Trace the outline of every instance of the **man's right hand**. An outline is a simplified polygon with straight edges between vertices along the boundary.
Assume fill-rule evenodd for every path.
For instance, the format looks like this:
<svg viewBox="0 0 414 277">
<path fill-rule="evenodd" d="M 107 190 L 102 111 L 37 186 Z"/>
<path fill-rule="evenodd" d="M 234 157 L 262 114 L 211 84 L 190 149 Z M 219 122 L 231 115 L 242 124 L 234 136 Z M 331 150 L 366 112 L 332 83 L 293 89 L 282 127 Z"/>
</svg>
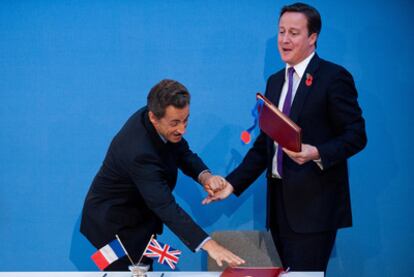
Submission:
<svg viewBox="0 0 414 277">
<path fill-rule="evenodd" d="M 216 261 L 217 265 L 221 267 L 223 266 L 223 262 L 225 262 L 230 265 L 229 266 L 233 267 L 238 266 L 245 263 L 245 261 L 244 260 L 222 246 L 215 241 L 211 239 L 206 242 L 202 247 L 207 252 L 210 257 Z"/>
<path fill-rule="evenodd" d="M 215 201 L 222 200 L 228 197 L 234 190 L 233 186 L 229 183 L 226 180 L 224 187 L 217 191 L 215 191 L 213 195 L 211 195 L 209 194 L 202 202 L 203 205 L 208 204 Z"/>
</svg>

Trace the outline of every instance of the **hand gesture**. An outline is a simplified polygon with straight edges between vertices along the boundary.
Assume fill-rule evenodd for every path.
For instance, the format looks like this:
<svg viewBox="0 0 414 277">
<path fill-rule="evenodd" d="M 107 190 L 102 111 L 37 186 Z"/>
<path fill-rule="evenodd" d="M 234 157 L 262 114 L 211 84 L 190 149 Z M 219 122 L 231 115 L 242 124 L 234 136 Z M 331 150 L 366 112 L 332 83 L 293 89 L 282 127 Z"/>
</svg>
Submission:
<svg viewBox="0 0 414 277">
<path fill-rule="evenodd" d="M 245 263 L 245 261 L 244 260 L 222 246 L 215 241 L 211 239 L 206 242 L 202 247 L 207 252 L 210 257 L 216 261 L 217 265 L 221 267 L 223 266 L 223 262 L 225 262 L 231 266 L 234 267 Z"/>
<path fill-rule="evenodd" d="M 222 200 L 226 198 L 231 194 L 233 193 L 234 189 L 232 185 L 225 180 L 225 186 L 220 190 L 214 192 L 214 194 L 209 194 L 202 202 L 203 205 L 209 204 L 210 203 L 216 201 Z"/>
<path fill-rule="evenodd" d="M 203 186 L 206 192 L 211 196 L 213 196 L 216 191 L 219 191 L 223 189 L 226 185 L 227 181 L 222 177 L 218 175 L 212 175 L 211 173 L 207 172 L 200 176 L 200 182 Z"/>
</svg>

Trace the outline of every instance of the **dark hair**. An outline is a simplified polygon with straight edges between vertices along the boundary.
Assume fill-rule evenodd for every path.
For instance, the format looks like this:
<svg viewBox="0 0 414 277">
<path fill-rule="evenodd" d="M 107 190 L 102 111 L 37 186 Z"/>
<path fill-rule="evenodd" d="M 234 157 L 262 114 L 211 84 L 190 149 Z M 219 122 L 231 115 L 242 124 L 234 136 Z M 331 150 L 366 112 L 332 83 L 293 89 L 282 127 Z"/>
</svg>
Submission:
<svg viewBox="0 0 414 277">
<path fill-rule="evenodd" d="M 165 114 L 166 108 L 171 105 L 177 108 L 183 108 L 190 104 L 190 95 L 188 91 L 185 86 L 178 82 L 173 80 L 165 79 L 155 85 L 150 91 L 147 97 L 147 106 L 150 111 L 158 118 L 162 118 Z"/>
<path fill-rule="evenodd" d="M 279 18 L 280 19 L 285 12 L 296 12 L 304 14 L 307 19 L 308 35 L 309 36 L 315 32 L 318 36 L 320 33 L 322 25 L 321 18 L 321 17 L 318 11 L 313 7 L 307 4 L 302 3 L 298 2 L 293 4 L 284 6 L 281 10 Z"/>
</svg>

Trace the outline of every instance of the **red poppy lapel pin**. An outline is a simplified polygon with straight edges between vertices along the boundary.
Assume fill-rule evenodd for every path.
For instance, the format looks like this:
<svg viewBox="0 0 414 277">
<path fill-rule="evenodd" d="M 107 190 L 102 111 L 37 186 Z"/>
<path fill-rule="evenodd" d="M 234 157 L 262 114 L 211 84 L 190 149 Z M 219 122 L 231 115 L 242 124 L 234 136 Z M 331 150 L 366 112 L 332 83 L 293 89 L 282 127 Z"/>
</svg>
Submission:
<svg viewBox="0 0 414 277">
<path fill-rule="evenodd" d="M 312 85 L 313 80 L 313 76 L 309 73 L 306 73 L 306 81 L 305 83 L 307 87 L 308 85 L 308 87 Z"/>
</svg>

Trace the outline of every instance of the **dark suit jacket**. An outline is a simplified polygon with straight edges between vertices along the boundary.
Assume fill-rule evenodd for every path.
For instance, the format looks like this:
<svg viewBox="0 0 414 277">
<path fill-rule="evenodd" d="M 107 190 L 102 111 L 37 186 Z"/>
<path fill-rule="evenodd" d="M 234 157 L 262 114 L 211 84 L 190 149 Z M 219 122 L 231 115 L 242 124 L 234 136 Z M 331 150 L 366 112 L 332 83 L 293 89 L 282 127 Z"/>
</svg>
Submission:
<svg viewBox="0 0 414 277">
<path fill-rule="evenodd" d="M 187 142 L 183 139 L 178 143 L 164 143 L 149 120 L 147 108 L 143 108 L 133 114 L 112 141 L 102 165 L 94 180 L 86 197 L 82 216 L 81 231 L 95 247 L 100 248 L 115 238 L 115 234 L 118 234 L 129 252 L 136 253 L 135 257 L 141 255 L 151 235 L 162 232 L 162 222 L 167 225 L 191 250 L 195 250 L 207 235 L 176 202 L 172 194 L 177 178 L 177 168 L 181 168 L 182 172 L 196 180 L 199 174 L 207 168 L 200 158 L 190 150 Z"/>
<path fill-rule="evenodd" d="M 301 233 L 335 230 L 342 227 L 352 226 L 352 222 L 348 176 L 347 159 L 364 148 L 366 144 L 365 124 L 362 113 L 357 101 L 357 92 L 351 74 L 342 67 L 321 59 L 315 54 L 308 66 L 298 88 L 292 105 L 290 118 L 302 128 L 302 143 L 318 147 L 323 166 L 322 171 L 313 160 L 302 165 L 296 163 L 285 154 L 283 158 L 283 179 L 279 181 L 282 186 L 284 204 L 287 219 L 292 230 Z M 271 178 L 272 160 L 275 152 L 273 141 L 262 131 L 242 162 L 226 179 L 234 186 L 236 195 L 240 195 L 267 168 L 267 178 Z M 285 70 L 281 70 L 268 79 L 265 96 L 277 106 L 285 78 Z M 271 187 L 268 181 L 268 207 L 274 207 L 274 183 Z M 307 73 L 313 77 L 312 85 L 307 86 L 305 82 Z M 268 212 L 268 223 L 271 227 L 275 220 Z"/>
</svg>

